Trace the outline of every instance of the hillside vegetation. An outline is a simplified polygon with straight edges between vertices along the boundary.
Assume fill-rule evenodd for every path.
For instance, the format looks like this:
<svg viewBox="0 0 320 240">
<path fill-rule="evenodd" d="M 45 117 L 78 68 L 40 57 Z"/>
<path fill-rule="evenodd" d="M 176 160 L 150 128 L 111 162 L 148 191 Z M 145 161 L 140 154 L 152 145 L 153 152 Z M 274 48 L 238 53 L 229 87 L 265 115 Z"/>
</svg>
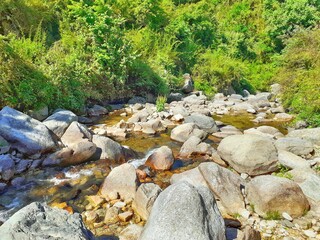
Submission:
<svg viewBox="0 0 320 240">
<path fill-rule="evenodd" d="M 0 107 L 9 105 L 22 110 L 36 109 L 47 104 L 50 108 L 62 107 L 77 111 L 82 109 L 87 100 L 111 100 L 149 93 L 156 95 L 166 95 L 169 91 L 179 89 L 182 83 L 181 75 L 187 71 L 192 74 L 197 89 L 211 95 L 219 91 L 225 92 L 231 85 L 238 93 L 245 89 L 252 92 L 269 90 L 270 84 L 277 82 L 284 86 L 282 99 L 288 108 L 314 125 L 320 125 L 320 4 L 320 0 L 151 0 L 5 0 L 0 2 Z"/>
</svg>

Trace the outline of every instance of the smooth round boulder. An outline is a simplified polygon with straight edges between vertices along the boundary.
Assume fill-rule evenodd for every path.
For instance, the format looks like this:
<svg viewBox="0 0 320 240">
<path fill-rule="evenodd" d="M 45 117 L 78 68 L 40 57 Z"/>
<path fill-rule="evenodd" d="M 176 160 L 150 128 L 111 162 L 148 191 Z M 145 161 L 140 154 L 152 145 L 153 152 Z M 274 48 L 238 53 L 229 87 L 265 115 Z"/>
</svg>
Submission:
<svg viewBox="0 0 320 240">
<path fill-rule="evenodd" d="M 218 209 L 213 196 L 209 189 L 205 187 L 196 188 L 186 182 L 180 182 L 166 188 L 158 197 L 154 204 L 149 218 L 139 239 L 142 240 L 164 240 L 181 239 L 214 240 L 225 240 L 225 228 L 223 219 Z"/>
<path fill-rule="evenodd" d="M 173 164 L 174 162 L 174 157 L 172 151 L 169 147 L 165 146 L 162 146 L 154 151 L 148 158 L 145 164 L 147 166 L 155 170 L 169 170 Z"/>
<path fill-rule="evenodd" d="M 255 212 L 263 217 L 267 217 L 274 214 L 279 214 L 279 216 L 286 211 L 290 216 L 295 218 L 303 216 L 309 208 L 309 203 L 306 197 L 301 189 L 298 184 L 286 178 L 279 177 L 268 175 L 264 176 L 259 176 L 250 181 L 247 187 L 247 198 L 250 203 L 253 207 Z"/>
<path fill-rule="evenodd" d="M 240 173 L 246 173 L 253 176 L 269 173 L 277 170 L 278 157 L 277 150 L 274 145 L 273 141 L 269 138 L 251 134 L 246 134 L 242 135 L 235 135 L 224 138 L 221 142 L 218 147 L 218 153 L 221 157 L 224 160 L 233 168 Z"/>
<path fill-rule="evenodd" d="M 131 164 L 126 163 L 114 168 L 105 179 L 100 189 L 101 195 L 107 199 L 114 200 L 120 198 L 127 202 L 132 201 L 134 198 L 139 181 L 135 169 Z"/>
</svg>

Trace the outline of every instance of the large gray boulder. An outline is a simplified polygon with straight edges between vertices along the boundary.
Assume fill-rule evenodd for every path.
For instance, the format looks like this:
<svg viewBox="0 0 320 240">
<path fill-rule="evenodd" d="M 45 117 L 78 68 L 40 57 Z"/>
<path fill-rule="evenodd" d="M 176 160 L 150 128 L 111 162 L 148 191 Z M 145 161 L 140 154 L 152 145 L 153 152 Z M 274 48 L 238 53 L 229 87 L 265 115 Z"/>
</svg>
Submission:
<svg viewBox="0 0 320 240">
<path fill-rule="evenodd" d="M 222 159 L 229 163 L 230 166 L 240 173 L 246 173 L 252 176 L 259 175 L 272 172 L 277 170 L 277 165 L 278 161 L 277 150 L 274 145 L 272 140 L 268 138 L 257 135 L 246 134 L 244 135 L 235 135 L 224 138 L 221 142 L 218 147 L 218 152 Z"/>
<path fill-rule="evenodd" d="M 279 139 L 275 142 L 275 146 L 276 146 L 278 150 L 284 150 L 292 153 L 298 155 L 307 155 L 311 153 L 314 150 L 312 142 L 309 141 L 304 139 L 299 138 L 287 137 L 288 138 L 283 138 Z"/>
<path fill-rule="evenodd" d="M 222 167 L 217 164 L 213 163 L 203 163 L 198 166 L 200 171 L 207 183 L 209 187 L 214 194 L 221 202 L 224 207 L 231 215 L 244 213 L 246 210 L 243 196 L 242 191 L 245 187 L 245 181 L 239 176 L 227 169 Z"/>
<path fill-rule="evenodd" d="M 52 208 L 44 204 L 38 202 L 34 202 L 20 210 L 16 213 L 0 227 L 0 236 L 1 240 L 11 240 L 15 239 L 19 240 L 44 239 L 51 239 L 68 240 L 72 239 L 77 240 L 93 240 L 94 238 L 91 232 L 87 229 L 82 221 L 81 217 L 78 213 L 70 214 L 64 210 L 56 208 Z"/>
<path fill-rule="evenodd" d="M 192 123 L 185 123 L 174 128 L 171 133 L 171 139 L 172 139 L 179 142 L 184 142 L 188 140 L 191 136 L 196 136 L 201 139 L 204 139 L 207 135 L 208 134 L 204 131 L 198 128 L 196 124 Z"/>
<path fill-rule="evenodd" d="M 53 132 L 60 138 L 61 138 L 64 133 L 69 126 L 73 121 L 78 121 L 78 117 L 72 112 L 68 110 L 58 110 L 42 122 L 47 126 L 48 130 L 49 129 Z"/>
<path fill-rule="evenodd" d="M 160 239 L 165 240 L 181 240 L 186 239 L 209 240 L 225 240 L 225 228 L 224 223 L 213 196 L 209 189 L 205 187 L 196 188 L 186 182 L 180 182 L 166 188 L 157 198 L 152 209 L 151 214 L 139 239 L 142 240 L 156 240 Z"/>
<path fill-rule="evenodd" d="M 57 148 L 56 142 L 52 134 L 44 124 L 30 117 L 29 116 L 9 107 L 4 107 L 0 112 L 0 134 L 5 140 L 11 144 L 11 148 L 15 149 L 24 154 L 31 155 L 38 153 L 42 153 L 49 152 Z"/>
<path fill-rule="evenodd" d="M 212 117 L 209 117 L 202 114 L 196 113 L 192 113 L 190 116 L 186 117 L 184 122 L 187 123 L 194 123 L 201 129 L 209 133 L 213 133 L 218 131 L 217 125 Z"/>
<path fill-rule="evenodd" d="M 92 141 L 97 147 L 97 151 L 95 155 L 96 160 L 97 159 L 105 159 L 114 160 L 118 162 L 121 162 L 126 160 L 126 156 L 124 148 L 118 143 L 111 139 L 107 137 L 97 135 L 93 135 Z"/>
<path fill-rule="evenodd" d="M 6 181 L 10 180 L 13 176 L 15 172 L 15 163 L 11 156 L 9 154 L 7 155 L 0 155 L 0 180 L 4 180 Z"/>
<path fill-rule="evenodd" d="M 287 137 L 296 137 L 304 139 L 312 142 L 313 144 L 320 145 L 320 126 L 319 128 L 315 128 L 305 129 L 294 130 L 288 133 Z"/>
<path fill-rule="evenodd" d="M 119 197 L 125 201 L 128 202 L 133 200 L 135 196 L 136 190 L 138 186 L 139 181 L 135 169 L 131 164 L 126 163 L 114 168 L 105 179 L 101 187 L 100 192 L 101 190 L 101 195 L 107 199 L 114 200 Z"/>
<path fill-rule="evenodd" d="M 301 217 L 309 208 L 309 203 L 306 197 L 303 193 L 300 187 L 294 182 L 288 179 L 269 175 L 264 176 L 259 176 L 254 178 L 247 186 L 247 198 L 251 205 L 254 206 L 254 211 L 261 216 L 266 217 L 271 214 L 277 213 L 281 215 L 284 212 L 288 213 L 291 217 Z"/>
</svg>

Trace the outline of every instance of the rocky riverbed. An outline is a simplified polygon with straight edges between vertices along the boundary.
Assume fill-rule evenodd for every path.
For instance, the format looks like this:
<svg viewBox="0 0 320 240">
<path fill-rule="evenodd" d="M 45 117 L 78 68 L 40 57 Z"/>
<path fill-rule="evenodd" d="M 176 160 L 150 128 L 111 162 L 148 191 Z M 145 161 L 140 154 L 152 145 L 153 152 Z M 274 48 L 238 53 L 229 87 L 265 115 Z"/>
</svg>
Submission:
<svg viewBox="0 0 320 240">
<path fill-rule="evenodd" d="M 170 94 L 164 111 L 157 113 L 155 105 L 140 97 L 133 98 L 127 104 L 113 105 L 111 111 L 100 105 L 89 106 L 86 116 L 78 116 L 70 111 L 59 109 L 48 116 L 46 110 L 28 115 L 7 107 L 0 111 L 0 219 L 3 224 L 0 228 L 0 235 L 7 239 L 70 239 L 70 235 L 77 239 L 253 239 L 320 239 L 320 128 L 306 128 L 305 123 L 297 122 L 296 129 L 287 127 L 293 116 L 287 114 L 274 93 L 262 93 L 243 96 L 235 94 L 228 96 L 217 94 L 211 101 L 199 92 L 184 95 L 177 93 Z M 62 225 L 60 221 L 67 221 L 71 226 Z"/>
</svg>

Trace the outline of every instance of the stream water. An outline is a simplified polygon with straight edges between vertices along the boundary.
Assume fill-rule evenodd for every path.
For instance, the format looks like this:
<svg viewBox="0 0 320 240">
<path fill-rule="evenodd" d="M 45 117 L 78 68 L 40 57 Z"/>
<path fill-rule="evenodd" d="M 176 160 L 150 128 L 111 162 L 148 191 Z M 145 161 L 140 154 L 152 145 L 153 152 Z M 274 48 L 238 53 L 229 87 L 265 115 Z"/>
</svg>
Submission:
<svg viewBox="0 0 320 240">
<path fill-rule="evenodd" d="M 63 205 L 68 206 L 67 210 L 81 212 L 84 210 L 87 203 L 86 196 L 95 194 L 99 191 L 99 187 L 112 168 L 119 164 L 109 160 L 100 160 L 66 168 L 51 168 L 39 169 L 25 173 L 14 179 L 5 192 L 0 195 L 0 221 L 4 221 L 9 218 L 12 214 L 24 206 L 35 201 L 44 201 L 51 205 Z M 147 157 L 156 148 L 165 145 L 169 146 L 173 151 L 176 157 L 182 144 L 175 142 L 170 139 L 170 133 L 171 129 L 167 130 L 169 131 L 153 136 L 142 134 L 131 134 L 128 139 L 118 141 L 123 145 L 129 146 L 134 150 L 140 152 L 143 157 L 140 159 L 131 160 L 131 163 L 136 166 L 143 164 Z M 286 130 L 284 122 L 269 122 L 261 124 L 256 124 L 252 122 L 253 116 L 249 114 L 244 114 L 240 115 L 232 115 L 216 116 L 213 118 L 236 127 L 243 130 L 260 125 L 270 125 L 276 127 L 285 134 Z M 205 160 L 193 159 L 189 161 L 177 160 L 170 171 L 158 172 L 152 178 L 147 178 L 146 181 L 152 181 L 164 188 L 168 186 L 170 178 L 172 174 L 182 172 L 195 167 Z M 98 121 L 101 123 L 109 125 L 114 125 L 122 119 L 127 120 L 119 115 L 122 112 L 118 112 Z M 218 143 L 216 139 L 209 137 L 206 141 L 214 146 Z"/>
</svg>

